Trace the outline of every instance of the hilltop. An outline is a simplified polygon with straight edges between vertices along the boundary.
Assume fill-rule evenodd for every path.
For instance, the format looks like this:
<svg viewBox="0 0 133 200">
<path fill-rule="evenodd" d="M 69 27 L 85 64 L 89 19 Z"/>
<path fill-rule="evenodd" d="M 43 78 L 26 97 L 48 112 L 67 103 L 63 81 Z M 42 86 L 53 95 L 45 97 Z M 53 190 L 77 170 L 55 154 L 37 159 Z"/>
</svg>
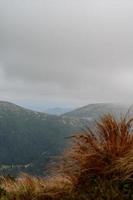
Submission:
<svg viewBox="0 0 133 200">
<path fill-rule="evenodd" d="M 125 104 L 106 103 L 99 103 L 95 104 L 90 104 L 79 108 L 72 111 L 66 113 L 61 116 L 68 117 L 74 118 L 74 117 L 82 119 L 87 119 L 89 121 L 93 121 L 98 119 L 103 115 L 106 113 L 110 113 L 116 116 L 121 116 L 119 115 L 127 113 L 130 108 L 130 112 L 133 113 L 132 107 L 133 109 L 133 107 Z"/>
</svg>

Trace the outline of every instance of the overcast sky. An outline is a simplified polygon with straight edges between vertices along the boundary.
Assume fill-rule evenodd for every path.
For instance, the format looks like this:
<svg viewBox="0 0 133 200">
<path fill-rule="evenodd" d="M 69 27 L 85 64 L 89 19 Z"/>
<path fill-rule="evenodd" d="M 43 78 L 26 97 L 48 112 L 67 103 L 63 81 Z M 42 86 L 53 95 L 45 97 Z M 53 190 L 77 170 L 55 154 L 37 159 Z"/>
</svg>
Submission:
<svg viewBox="0 0 133 200">
<path fill-rule="evenodd" d="M 49 105 L 64 105 L 68 106 L 73 105 L 82 105 L 97 102 L 133 102 L 133 0 L 0 0 L 0 99 L 16 102 L 43 102 Z"/>
</svg>

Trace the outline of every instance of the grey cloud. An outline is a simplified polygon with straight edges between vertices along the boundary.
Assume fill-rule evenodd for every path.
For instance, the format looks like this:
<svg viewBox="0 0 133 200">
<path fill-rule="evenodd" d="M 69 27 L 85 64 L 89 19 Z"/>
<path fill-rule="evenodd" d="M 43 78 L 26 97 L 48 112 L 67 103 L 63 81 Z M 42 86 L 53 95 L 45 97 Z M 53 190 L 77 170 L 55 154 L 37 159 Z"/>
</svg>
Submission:
<svg viewBox="0 0 133 200">
<path fill-rule="evenodd" d="M 0 40 L 0 59 L 2 64 L 1 68 L 4 75 L 1 75 L 4 79 L 0 86 L 0 90 L 5 95 L 17 97 L 17 94 L 22 96 L 29 97 L 37 96 L 41 98 L 48 97 L 54 99 L 63 99 L 81 102 L 106 101 L 126 101 L 133 96 L 131 89 L 133 82 L 131 77 L 133 61 L 132 55 L 133 53 L 133 29 L 132 25 L 133 11 L 133 2 L 129 0 L 66 0 L 22 0 L 0 0 L 0 25 L 1 29 Z"/>
</svg>

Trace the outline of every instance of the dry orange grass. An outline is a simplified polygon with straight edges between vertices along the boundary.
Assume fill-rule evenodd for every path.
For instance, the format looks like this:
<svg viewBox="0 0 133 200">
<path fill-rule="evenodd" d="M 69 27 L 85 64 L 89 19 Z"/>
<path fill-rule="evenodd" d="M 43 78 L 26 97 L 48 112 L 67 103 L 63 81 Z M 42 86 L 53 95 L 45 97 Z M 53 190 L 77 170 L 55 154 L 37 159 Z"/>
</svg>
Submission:
<svg viewBox="0 0 133 200">
<path fill-rule="evenodd" d="M 120 180 L 124 181 L 128 180 L 133 181 L 133 147 L 130 151 L 117 160 L 116 161 L 112 167 L 111 171 L 114 173 L 115 173 L 119 174 L 120 175 L 116 177 L 116 179 L 120 179 Z"/>
<path fill-rule="evenodd" d="M 102 117 L 100 121 L 96 123 L 96 128 L 94 132 L 89 129 L 84 133 L 73 136 L 73 143 L 72 147 L 65 152 L 60 169 L 61 172 L 67 176 L 78 186 L 86 185 L 90 183 L 91 178 L 97 177 L 106 178 L 112 175 L 110 171 L 111 166 L 114 165 L 115 161 L 119 159 L 128 153 L 133 147 L 133 138 L 132 125 L 133 119 L 128 119 L 125 117 L 121 117 L 119 120 L 109 114 Z"/>
<path fill-rule="evenodd" d="M 1 186 L 6 192 L 8 199 L 11 200 L 17 199 L 18 200 L 51 200 L 60 199 L 62 195 L 63 196 L 67 195 L 71 192 L 72 188 L 72 185 L 70 181 L 67 178 L 63 177 L 53 177 L 49 178 L 46 180 L 42 178 L 33 177 L 26 174 L 22 174 L 19 178 L 14 181 L 8 179 L 8 180 L 3 178 L 3 180 Z"/>
</svg>

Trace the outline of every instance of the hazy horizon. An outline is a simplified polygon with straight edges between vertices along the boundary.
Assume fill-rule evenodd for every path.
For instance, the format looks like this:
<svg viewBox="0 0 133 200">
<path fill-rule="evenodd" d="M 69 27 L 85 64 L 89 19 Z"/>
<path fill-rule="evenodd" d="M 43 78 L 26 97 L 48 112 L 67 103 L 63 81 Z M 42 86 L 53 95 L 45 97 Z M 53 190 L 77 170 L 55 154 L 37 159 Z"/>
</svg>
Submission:
<svg viewBox="0 0 133 200">
<path fill-rule="evenodd" d="M 58 112 L 64 113 L 77 109 L 90 105 L 90 106 L 92 105 L 105 104 L 103 105 L 108 104 L 112 104 L 125 107 L 126 106 L 127 110 L 127 112 L 129 108 L 130 110 L 133 105 L 133 103 L 129 103 L 115 102 L 94 102 L 86 104 L 80 104 L 76 105 L 68 104 L 63 104 L 59 103 L 57 104 L 56 102 L 54 103 L 42 101 L 43 102 L 35 101 L 13 101 L 3 100 L 5 99 L 1 100 L 0 98 L 0 102 L 11 103 L 15 104 L 24 108 L 26 108 L 34 111 L 45 112 L 50 114 L 54 114 L 55 112 L 59 113 Z"/>
</svg>

